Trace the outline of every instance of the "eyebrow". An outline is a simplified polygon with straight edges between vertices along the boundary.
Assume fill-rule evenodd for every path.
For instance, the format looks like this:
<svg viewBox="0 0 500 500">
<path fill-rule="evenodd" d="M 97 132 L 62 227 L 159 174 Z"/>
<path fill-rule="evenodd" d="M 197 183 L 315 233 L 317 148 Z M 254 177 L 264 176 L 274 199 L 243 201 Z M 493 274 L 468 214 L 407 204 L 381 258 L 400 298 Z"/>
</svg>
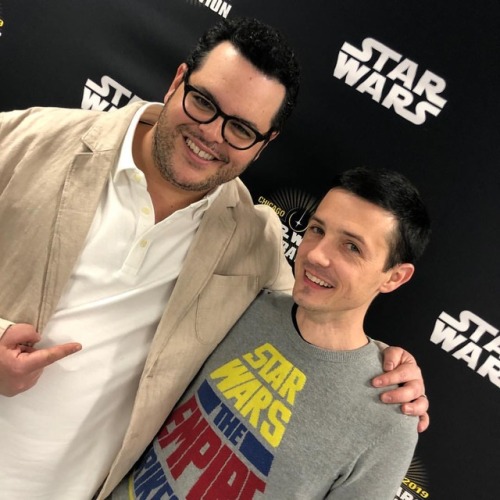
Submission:
<svg viewBox="0 0 500 500">
<path fill-rule="evenodd" d="M 200 86 L 188 83 L 203 95 L 208 98 L 222 111 L 222 108 L 216 97 L 206 88 L 204 86 Z M 236 119 L 244 124 L 245 124 L 252 128 L 257 132 L 261 133 L 259 129 L 255 123 L 248 120 L 240 116 L 236 115 L 230 115 L 224 112 L 228 116 Z"/>
</svg>

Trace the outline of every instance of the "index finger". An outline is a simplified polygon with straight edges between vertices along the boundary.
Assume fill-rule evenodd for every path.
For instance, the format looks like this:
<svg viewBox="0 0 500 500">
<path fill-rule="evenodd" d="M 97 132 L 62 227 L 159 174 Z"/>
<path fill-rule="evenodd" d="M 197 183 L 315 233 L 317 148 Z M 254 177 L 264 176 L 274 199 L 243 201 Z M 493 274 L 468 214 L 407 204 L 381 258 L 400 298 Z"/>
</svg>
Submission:
<svg viewBox="0 0 500 500">
<path fill-rule="evenodd" d="M 410 381 L 421 381 L 422 385 L 422 393 L 424 392 L 422 374 L 418 365 L 411 363 L 404 363 L 390 371 L 382 374 L 374 378 L 372 382 L 375 387 L 383 387 L 391 385 L 398 385 Z"/>
<path fill-rule="evenodd" d="M 33 371 L 41 369 L 61 359 L 81 350 L 81 344 L 72 342 L 74 343 L 70 343 L 62 344 L 29 352 L 23 352 L 19 354 L 18 359 L 22 361 L 28 371 Z"/>
</svg>

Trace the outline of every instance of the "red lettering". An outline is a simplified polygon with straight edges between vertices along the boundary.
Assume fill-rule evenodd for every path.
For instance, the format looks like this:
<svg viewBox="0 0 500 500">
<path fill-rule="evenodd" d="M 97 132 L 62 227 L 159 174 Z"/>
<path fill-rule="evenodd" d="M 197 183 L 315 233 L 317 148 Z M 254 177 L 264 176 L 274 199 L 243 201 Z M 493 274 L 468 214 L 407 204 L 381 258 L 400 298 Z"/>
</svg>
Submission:
<svg viewBox="0 0 500 500">
<path fill-rule="evenodd" d="M 208 425 L 206 421 L 198 408 L 188 419 L 183 422 L 170 433 L 165 435 L 158 441 L 161 447 L 165 448 L 174 441 L 177 446 L 175 452 L 182 453 L 182 449 L 191 446 L 191 444 L 196 438 Z"/>
<path fill-rule="evenodd" d="M 207 466 L 217 453 L 221 446 L 221 440 L 208 425 L 205 421 L 205 430 L 201 433 L 193 431 L 193 436 L 198 436 L 194 442 L 184 453 L 180 458 L 180 447 L 171 455 L 167 458 L 167 463 L 171 470 L 172 476 L 177 479 L 191 462 L 199 469 L 203 469 Z M 174 460 L 174 454 L 176 459 Z"/>
<path fill-rule="evenodd" d="M 200 414 L 195 397 L 194 396 L 185 403 L 174 411 L 168 419 L 157 436 L 160 447 L 165 448 L 181 431 L 169 433 L 168 426 L 174 421 L 176 429 L 188 420 L 192 418 L 196 412 Z"/>
<path fill-rule="evenodd" d="M 231 451 L 227 446 L 223 446 L 219 451 L 219 452 L 209 465 L 209 467 L 203 472 L 186 497 L 186 500 L 198 500 L 204 496 L 214 478 L 223 467 L 231 453 Z"/>
<path fill-rule="evenodd" d="M 212 500 L 223 500 L 229 498 L 240 498 L 251 499 L 258 488 L 262 492 L 266 485 L 255 476 L 255 480 L 248 481 L 249 476 L 253 474 L 237 456 L 233 454 L 226 463 L 210 486 L 206 492 L 206 497 Z M 244 492 L 245 496 L 242 496 Z"/>
<path fill-rule="evenodd" d="M 267 484 L 258 477 L 250 470 L 246 482 L 242 491 L 240 495 L 239 500 L 247 500 L 253 499 L 254 495 L 256 491 L 264 492 L 266 485 Z"/>
</svg>

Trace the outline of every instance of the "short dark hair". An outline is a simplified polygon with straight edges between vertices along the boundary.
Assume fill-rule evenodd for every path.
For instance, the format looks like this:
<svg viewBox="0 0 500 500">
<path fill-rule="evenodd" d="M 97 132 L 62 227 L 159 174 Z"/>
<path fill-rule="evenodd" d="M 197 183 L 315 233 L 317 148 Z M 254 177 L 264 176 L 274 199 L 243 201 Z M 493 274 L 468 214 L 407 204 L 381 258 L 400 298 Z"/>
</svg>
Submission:
<svg viewBox="0 0 500 500">
<path fill-rule="evenodd" d="M 285 99 L 273 120 L 272 128 L 277 131 L 281 130 L 296 104 L 300 83 L 300 68 L 294 52 L 288 44 L 283 35 L 276 29 L 254 18 L 235 18 L 222 20 L 203 34 L 186 60 L 188 71 L 186 77 L 200 67 L 211 50 L 224 41 L 228 41 L 249 61 L 260 71 L 266 75 L 279 81 L 286 89 Z"/>
<path fill-rule="evenodd" d="M 389 243 L 389 254 L 385 271 L 400 263 L 415 263 L 422 255 L 430 239 L 430 217 L 417 189 L 407 178 L 400 173 L 386 169 L 369 169 L 365 167 L 358 167 L 344 172 L 334 177 L 330 189 L 340 188 L 368 201 L 388 211 L 394 215 L 398 223 L 394 236 Z"/>
</svg>

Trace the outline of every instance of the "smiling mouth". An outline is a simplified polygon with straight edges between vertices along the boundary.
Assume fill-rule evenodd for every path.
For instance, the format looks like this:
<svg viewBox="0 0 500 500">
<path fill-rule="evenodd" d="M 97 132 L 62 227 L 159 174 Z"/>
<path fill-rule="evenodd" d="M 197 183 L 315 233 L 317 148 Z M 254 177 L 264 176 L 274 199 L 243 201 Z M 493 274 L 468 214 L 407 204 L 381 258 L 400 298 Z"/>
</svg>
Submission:
<svg viewBox="0 0 500 500">
<path fill-rule="evenodd" d="M 197 156 L 201 159 L 203 160 L 210 161 L 215 159 L 215 156 L 212 155 L 200 149 L 191 139 L 187 138 L 185 138 L 185 142 L 189 149 Z"/>
<path fill-rule="evenodd" d="M 332 285 L 317 277 L 305 270 L 305 274 L 308 279 L 314 283 L 320 286 L 328 289 L 333 288 L 333 285 Z"/>
</svg>

